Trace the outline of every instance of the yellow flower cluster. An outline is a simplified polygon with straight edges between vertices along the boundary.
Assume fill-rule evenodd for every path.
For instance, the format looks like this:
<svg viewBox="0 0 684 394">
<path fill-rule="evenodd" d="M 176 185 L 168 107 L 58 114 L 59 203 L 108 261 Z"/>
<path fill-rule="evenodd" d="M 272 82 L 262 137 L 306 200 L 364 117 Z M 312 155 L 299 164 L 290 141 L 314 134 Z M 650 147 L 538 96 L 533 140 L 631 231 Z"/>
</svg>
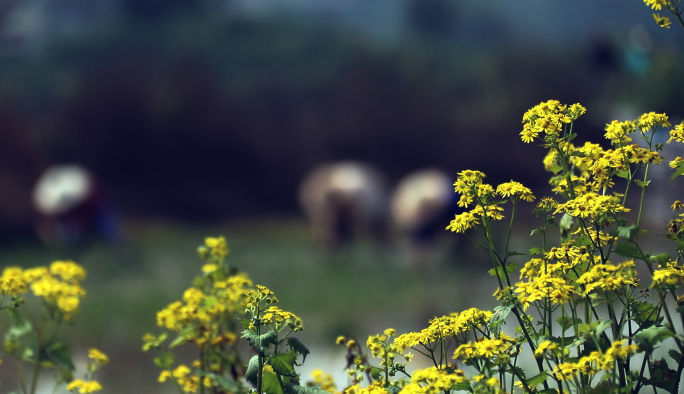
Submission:
<svg viewBox="0 0 684 394">
<path fill-rule="evenodd" d="M 317 368 L 312 371 L 311 376 L 313 379 L 313 385 L 317 386 L 321 389 L 329 393 L 333 393 L 337 394 L 335 381 L 331 375 Z"/>
<path fill-rule="evenodd" d="M 351 386 L 344 390 L 343 394 L 389 394 L 387 390 L 377 381 L 372 384 L 368 386 L 363 388 L 357 383 Z"/>
<path fill-rule="evenodd" d="M 29 287 L 35 296 L 41 297 L 48 303 L 57 307 L 67 321 L 71 321 L 79 310 L 80 299 L 86 294 L 79 282 L 87 277 L 85 270 L 79 265 L 71 261 L 55 261 L 48 267 L 40 267 L 24 270 L 18 267 L 9 267 L 4 269 L 0 281 L 0 294 L 15 296 L 27 293 Z"/>
<path fill-rule="evenodd" d="M 576 282 L 585 286 L 584 293 L 588 294 L 597 289 L 604 291 L 615 291 L 629 285 L 636 286 L 638 282 L 634 261 L 630 260 L 616 265 L 608 263 L 606 264 L 597 264 L 591 267 L 589 271 L 581 275 L 581 277 Z"/>
<path fill-rule="evenodd" d="M 494 220 L 502 220 L 504 217 L 501 213 L 504 209 L 499 205 L 504 202 L 495 200 L 496 196 L 510 198 L 515 202 L 521 200 L 532 202 L 535 198 L 530 190 L 518 182 L 512 181 L 500 185 L 495 189 L 490 185 L 482 182 L 486 175 L 480 171 L 468 170 L 459 172 L 456 182 L 454 183 L 455 191 L 461 195 L 458 206 L 467 208 L 470 204 L 475 204 L 474 209 L 455 216 L 446 229 L 455 232 L 462 233 L 480 223 L 483 218 Z"/>
<path fill-rule="evenodd" d="M 516 340 L 502 332 L 501 331 L 498 338 L 494 338 L 488 339 L 480 336 L 477 341 L 463 344 L 458 347 L 454 353 L 454 358 L 466 361 L 473 359 L 485 359 L 494 361 L 496 363 L 507 363 L 513 353 L 517 353 L 517 349 L 515 346 Z"/>
<path fill-rule="evenodd" d="M 618 197 L 614 196 L 599 195 L 593 192 L 589 192 L 565 203 L 557 206 L 555 213 L 563 212 L 573 217 L 586 218 L 590 217 L 595 218 L 598 216 L 608 214 L 615 214 L 619 212 L 629 212 L 631 209 L 622 206 Z"/>
<path fill-rule="evenodd" d="M 557 141 L 563 129 L 563 125 L 571 123 L 585 113 L 586 109 L 579 104 L 565 105 L 556 100 L 550 100 L 541 103 L 527 111 L 523 117 L 523 130 L 520 134 L 523 142 L 529 143 L 535 140 L 541 133 L 545 133 L 545 140 L 548 144 Z"/>
<path fill-rule="evenodd" d="M 175 381 L 178 386 L 180 386 L 185 393 L 194 393 L 198 391 L 201 377 L 191 373 L 191 369 L 182 364 L 172 371 L 166 370 L 162 371 L 158 379 L 161 384 L 170 378 Z M 213 381 L 209 376 L 205 376 L 202 381 L 203 386 L 209 388 L 215 386 Z"/>
<path fill-rule="evenodd" d="M 426 346 L 431 343 L 440 339 L 454 337 L 458 334 L 474 330 L 486 325 L 494 314 L 490 311 L 482 311 L 476 308 L 472 308 L 459 313 L 455 313 L 430 320 L 430 326 L 417 333 L 407 333 L 395 338 L 394 343 L 401 351 L 410 347 L 415 347 L 419 345 Z"/>
<path fill-rule="evenodd" d="M 567 381 L 573 379 L 580 373 L 591 376 L 600 371 L 612 371 L 616 360 L 623 360 L 639 351 L 637 345 L 625 345 L 628 340 L 624 339 L 613 342 L 610 348 L 604 353 L 596 351 L 592 352 L 589 356 L 582 357 L 577 363 L 561 363 L 557 365 L 553 372 L 557 379 Z"/>
<path fill-rule="evenodd" d="M 87 394 L 96 392 L 102 390 L 102 386 L 97 381 L 89 380 L 91 381 L 86 381 L 79 379 L 70 382 L 66 387 L 67 391 L 71 391 L 78 390 L 78 394 Z"/>
<path fill-rule="evenodd" d="M 205 244 L 211 251 L 211 256 L 221 261 L 227 256 L 229 251 L 227 245 L 225 238 L 222 236 L 220 237 L 207 237 L 205 240 Z"/>
<path fill-rule="evenodd" d="M 181 301 L 176 301 L 157 313 L 157 325 L 173 331 L 178 331 L 199 325 L 195 332 L 202 332 L 197 336 L 190 336 L 185 338 L 196 342 L 200 347 L 217 339 L 213 337 L 213 325 L 218 321 L 218 317 L 224 315 L 244 310 L 246 306 L 245 295 L 252 283 L 245 274 L 239 274 L 220 281 L 216 281 L 208 294 L 197 288 L 193 287 L 185 291 Z"/>
<path fill-rule="evenodd" d="M 636 124 L 639 129 L 644 133 L 648 130 L 653 130 L 659 127 L 671 127 L 668 117 L 665 113 L 661 114 L 653 112 L 643 114 L 636 120 Z"/>
<path fill-rule="evenodd" d="M 661 10 L 664 5 L 667 9 L 667 1 L 665 0 L 644 0 L 645 4 L 655 10 Z"/>
<path fill-rule="evenodd" d="M 294 314 L 290 312 L 280 310 L 277 306 L 270 306 L 269 308 L 263 316 L 262 321 L 266 324 L 275 324 L 276 328 L 280 327 L 284 325 L 288 325 L 293 331 L 300 331 L 304 329 L 303 323 L 302 319 L 298 317 Z"/>
<path fill-rule="evenodd" d="M 667 142 L 668 143 L 672 142 L 673 140 L 677 142 L 684 143 L 684 122 L 683 122 L 673 128 L 669 133 L 670 137 Z"/>
<path fill-rule="evenodd" d="M 678 264 L 677 261 L 670 261 L 665 268 L 661 268 L 654 271 L 652 278 L 653 282 L 651 287 L 674 286 L 684 284 L 684 266 Z"/>
<path fill-rule="evenodd" d="M 462 370 L 456 370 L 451 373 L 435 367 L 432 367 L 421 370 L 415 371 L 411 377 L 411 381 L 403 387 L 400 394 L 436 394 L 442 392 L 449 392 L 452 387 L 458 384 L 469 381 Z"/>
</svg>

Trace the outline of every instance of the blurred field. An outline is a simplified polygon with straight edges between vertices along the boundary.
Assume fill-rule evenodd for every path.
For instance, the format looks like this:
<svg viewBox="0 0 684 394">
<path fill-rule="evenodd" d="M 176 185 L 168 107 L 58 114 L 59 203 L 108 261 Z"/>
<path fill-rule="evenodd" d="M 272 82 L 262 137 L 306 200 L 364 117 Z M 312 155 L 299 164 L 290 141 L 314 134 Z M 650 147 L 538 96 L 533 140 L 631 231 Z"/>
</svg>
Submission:
<svg viewBox="0 0 684 394">
<path fill-rule="evenodd" d="M 247 271 L 255 283 L 266 285 L 273 290 L 281 301 L 281 308 L 295 313 L 303 318 L 306 330 L 298 336 L 313 351 L 304 371 L 319 365 L 316 356 L 335 354 L 334 339 L 340 334 L 351 334 L 363 341 L 369 335 L 392 326 L 400 332 L 422 329 L 431 317 L 473 306 L 487 307 L 494 284 L 477 289 L 481 282 L 477 278 L 490 267 L 477 267 L 488 262 L 479 254 L 481 261 L 462 261 L 467 256 L 455 254 L 446 246 L 438 250 L 438 263 L 430 267 L 410 267 L 397 249 L 362 241 L 334 255 L 315 246 L 310 240 L 308 227 L 302 222 L 287 220 L 240 223 L 211 227 L 192 227 L 169 224 L 130 224 L 126 242 L 116 248 L 95 244 L 77 249 L 51 250 L 39 244 L 15 244 L 0 251 L 0 260 L 5 265 L 34 266 L 47 264 L 56 259 L 73 259 L 87 268 L 88 277 L 84 284 L 88 293 L 82 305 L 82 310 L 72 327 L 66 327 L 62 332 L 74 350 L 74 358 L 82 367 L 88 347 L 98 347 L 111 356 L 111 364 L 104 369 L 101 377 L 107 393 L 126 392 L 130 393 L 161 392 L 172 389 L 172 385 L 161 385 L 156 382 L 159 370 L 152 362 L 153 355 L 141 352 L 141 337 L 146 332 L 157 333 L 155 313 L 180 297 L 199 270 L 201 262 L 194 251 L 207 235 L 225 235 L 230 248 L 229 262 L 241 270 Z M 13 362 L 6 358 L 1 381 L 4 388 L 13 389 Z M 340 373 L 345 365 L 341 353 L 331 372 Z"/>
</svg>

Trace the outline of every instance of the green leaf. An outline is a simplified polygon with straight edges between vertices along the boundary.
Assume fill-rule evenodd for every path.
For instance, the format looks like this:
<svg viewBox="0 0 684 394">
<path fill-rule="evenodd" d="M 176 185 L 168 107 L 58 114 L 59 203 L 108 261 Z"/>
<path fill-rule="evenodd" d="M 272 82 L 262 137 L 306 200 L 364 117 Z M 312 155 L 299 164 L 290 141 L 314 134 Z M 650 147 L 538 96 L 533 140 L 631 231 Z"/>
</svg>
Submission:
<svg viewBox="0 0 684 394">
<path fill-rule="evenodd" d="M 621 256 L 634 259 L 642 259 L 642 255 L 636 247 L 630 243 L 624 242 L 618 242 L 614 252 Z"/>
<path fill-rule="evenodd" d="M 154 358 L 154 363 L 158 366 L 163 369 L 169 369 L 173 367 L 174 363 L 174 354 L 171 352 L 161 352 L 158 356 Z"/>
<path fill-rule="evenodd" d="M 600 336 L 606 328 L 610 327 L 612 322 L 611 320 L 602 320 L 598 325 L 596 328 L 595 334 L 596 336 Z"/>
<path fill-rule="evenodd" d="M 619 177 L 626 179 L 629 179 L 630 177 L 630 172 L 626 170 L 619 170 L 621 171 L 616 171 L 615 174 L 616 175 Z"/>
<path fill-rule="evenodd" d="M 458 384 L 451 387 L 451 390 L 454 391 L 460 390 L 463 391 L 467 391 L 471 392 L 473 391 L 471 386 L 469 382 L 467 381 L 463 381 L 465 382 L 458 383 Z"/>
<path fill-rule="evenodd" d="M 627 227 L 621 226 L 619 226 L 616 231 L 616 236 L 620 238 L 632 240 L 636 236 L 638 229 L 635 225 Z"/>
<path fill-rule="evenodd" d="M 530 236 L 531 236 L 535 234 L 541 233 L 545 233 L 546 232 L 546 228 L 542 227 L 540 228 L 538 228 L 531 231 Z"/>
<path fill-rule="evenodd" d="M 556 389 L 548 388 L 550 389 L 546 389 L 536 392 L 539 394 L 558 394 L 558 390 Z"/>
<path fill-rule="evenodd" d="M 202 306 L 201 304 L 200 310 L 205 310 L 213 308 L 213 307 L 219 303 L 219 300 L 214 296 L 209 296 L 202 301 Z"/>
<path fill-rule="evenodd" d="M 651 353 L 653 350 L 655 345 L 675 335 L 667 328 L 662 326 L 660 327 L 653 326 L 640 331 L 633 337 L 639 346 L 640 350 L 646 351 L 647 353 Z"/>
<path fill-rule="evenodd" d="M 607 381 L 602 381 L 593 388 L 592 388 L 587 392 L 590 394 L 611 394 L 613 391 L 611 382 Z"/>
<path fill-rule="evenodd" d="M 248 329 L 243 331 L 242 338 L 245 338 L 249 340 L 251 346 L 259 353 L 263 355 L 268 346 L 277 344 L 278 337 L 277 333 L 270 331 L 267 333 L 261 335 L 257 335 L 254 331 Z"/>
<path fill-rule="evenodd" d="M 32 332 L 33 328 L 29 320 L 23 320 L 16 323 L 11 326 L 6 335 L 6 337 L 20 338 L 21 337 Z"/>
<path fill-rule="evenodd" d="M 256 386 L 257 384 L 259 365 L 258 356 L 254 355 L 249 361 L 247 370 L 245 374 L 246 380 Z"/>
<path fill-rule="evenodd" d="M 574 151 L 568 156 L 573 157 L 589 157 L 586 153 L 579 151 Z"/>
<path fill-rule="evenodd" d="M 264 371 L 262 375 L 262 391 L 267 394 L 283 394 L 283 392 L 279 382 L 276 374 L 270 372 Z"/>
<path fill-rule="evenodd" d="M 494 335 L 498 337 L 501 329 L 501 325 L 505 324 L 505 320 L 511 311 L 513 307 L 512 305 L 508 305 L 504 306 L 497 306 L 494 310 L 494 312 L 488 324 L 488 326 Z"/>
<path fill-rule="evenodd" d="M 644 182 L 640 180 L 635 180 L 635 182 L 639 187 L 643 189 L 648 186 L 651 182 L 650 180 L 646 182 Z"/>
<path fill-rule="evenodd" d="M 61 341 L 55 341 L 46 346 L 45 351 L 47 356 L 55 365 L 63 367 L 68 369 L 72 371 L 75 370 L 72 359 L 70 351 L 66 344 Z"/>
<path fill-rule="evenodd" d="M 506 257 L 517 256 L 529 255 L 527 253 L 523 253 L 515 251 L 508 251 L 510 252 L 506 252 Z"/>
<path fill-rule="evenodd" d="M 274 371 L 275 372 L 281 375 L 288 375 L 292 373 L 296 357 L 296 352 L 291 350 L 290 351 L 282 353 L 277 354 L 268 358 L 265 364 L 271 365 Z"/>
<path fill-rule="evenodd" d="M 533 387 L 546 381 L 549 375 L 548 376 L 547 372 L 544 371 L 539 374 L 529 379 L 525 380 L 525 383 L 529 386 Z"/>
<path fill-rule="evenodd" d="M 297 385 L 293 385 L 289 384 L 285 386 L 286 394 L 328 394 L 330 393 L 320 388 L 314 387 L 304 387 Z"/>
<path fill-rule="evenodd" d="M 676 371 L 670 369 L 667 363 L 664 359 L 659 359 L 661 360 L 656 360 L 651 363 L 649 363 L 650 367 L 651 377 L 649 380 L 650 383 L 659 388 L 661 388 L 669 392 L 674 392 L 674 389 L 677 383 L 676 376 Z"/>
<path fill-rule="evenodd" d="M 679 364 L 680 363 L 682 359 L 682 355 L 677 350 L 671 349 L 668 351 L 668 355 Z"/>
<path fill-rule="evenodd" d="M 488 270 L 489 275 L 492 276 L 498 276 L 499 278 L 503 278 L 505 277 L 503 271 L 499 265 L 498 267 Z M 506 272 L 509 274 L 516 271 L 518 268 L 518 264 L 513 262 L 511 263 L 507 263 L 506 266 Z"/>
<path fill-rule="evenodd" d="M 551 166 L 550 171 L 553 172 L 554 175 L 563 170 L 562 166 L 555 164 Z"/>
<path fill-rule="evenodd" d="M 302 363 L 304 363 L 306 358 L 308 354 L 310 354 L 309 350 L 296 338 L 292 337 L 291 337 L 287 339 L 287 345 L 290 349 L 303 356 Z"/>
<path fill-rule="evenodd" d="M 172 341 L 169 345 L 169 348 L 172 349 L 187 342 L 187 340 L 184 336 L 180 335 Z"/>
<path fill-rule="evenodd" d="M 673 175 L 672 175 L 670 179 L 672 180 L 677 177 L 683 174 L 684 174 L 684 161 L 679 163 Z"/>
<path fill-rule="evenodd" d="M 560 324 L 563 334 L 568 328 L 572 327 L 573 320 L 566 316 L 561 316 L 556 319 L 556 321 Z"/>
<path fill-rule="evenodd" d="M 666 268 L 668 263 L 672 260 L 669 254 L 665 253 L 661 254 L 659 254 L 651 257 L 651 260 L 658 263 L 659 264 L 661 268 Z"/>
<path fill-rule="evenodd" d="M 528 253 L 531 255 L 539 255 L 543 254 L 543 250 L 537 247 L 536 247 L 529 249 Z"/>
<path fill-rule="evenodd" d="M 586 246 L 591 246 L 593 245 L 591 240 L 588 236 L 584 235 L 577 236 L 574 240 L 573 246 L 577 247 Z"/>
<path fill-rule="evenodd" d="M 225 377 L 220 375 L 215 374 L 215 373 L 202 370 L 199 370 L 195 373 L 199 376 L 206 376 L 212 379 L 217 385 L 226 390 L 233 393 L 241 392 L 241 385 L 236 382 Z"/>
<path fill-rule="evenodd" d="M 248 330 L 250 325 L 251 321 L 250 319 L 238 319 L 238 320 L 241 324 L 244 330 Z"/>
<path fill-rule="evenodd" d="M 661 308 L 645 301 L 632 301 L 629 305 L 634 321 L 643 329 L 660 324 L 664 318 L 660 316 L 660 312 Z"/>
</svg>

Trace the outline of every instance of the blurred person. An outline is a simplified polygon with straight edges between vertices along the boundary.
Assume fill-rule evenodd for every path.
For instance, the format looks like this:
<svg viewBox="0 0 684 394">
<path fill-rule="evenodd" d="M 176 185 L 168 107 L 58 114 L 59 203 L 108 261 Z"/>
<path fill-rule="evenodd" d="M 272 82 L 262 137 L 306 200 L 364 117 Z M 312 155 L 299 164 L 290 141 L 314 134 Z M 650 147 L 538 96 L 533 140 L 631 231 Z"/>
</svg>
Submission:
<svg viewBox="0 0 684 394">
<path fill-rule="evenodd" d="M 433 264 L 437 250 L 439 234 L 445 233 L 445 229 L 457 211 L 457 196 L 453 189 L 453 181 L 450 176 L 440 170 L 434 169 L 425 169 L 408 174 L 398 183 L 391 197 L 391 211 L 392 221 L 407 249 L 409 263 L 413 265 Z"/>
<path fill-rule="evenodd" d="M 306 176 L 299 189 L 299 201 L 311 225 L 314 238 L 333 250 L 350 243 L 356 238 L 363 235 L 369 235 L 377 239 L 384 240 L 387 221 L 387 189 L 385 179 L 379 171 L 370 165 L 353 161 L 343 161 L 319 166 Z"/>
<path fill-rule="evenodd" d="M 119 231 L 116 214 L 112 202 L 101 185 L 89 171 L 78 165 L 55 165 L 44 171 L 37 181 L 33 190 L 33 205 L 36 213 L 35 222 L 35 228 L 40 238 L 46 243 L 52 245 L 74 245 L 92 238 L 114 243 L 118 239 Z"/>
</svg>

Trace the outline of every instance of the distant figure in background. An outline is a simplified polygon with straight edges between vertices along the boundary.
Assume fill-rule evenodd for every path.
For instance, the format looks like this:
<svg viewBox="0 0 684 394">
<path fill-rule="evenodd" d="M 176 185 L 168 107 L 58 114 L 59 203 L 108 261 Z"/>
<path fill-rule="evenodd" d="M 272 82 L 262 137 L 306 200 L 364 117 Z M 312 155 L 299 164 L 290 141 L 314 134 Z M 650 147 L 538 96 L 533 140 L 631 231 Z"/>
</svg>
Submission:
<svg viewBox="0 0 684 394">
<path fill-rule="evenodd" d="M 408 259 L 411 264 L 430 264 L 434 259 L 434 253 L 438 236 L 445 232 L 446 227 L 457 211 L 457 200 L 453 185 L 453 180 L 444 172 L 434 169 L 413 172 L 401 180 L 395 189 L 391 199 L 391 208 L 392 220 L 408 250 Z"/>
<path fill-rule="evenodd" d="M 351 161 L 343 161 L 319 166 L 306 177 L 300 187 L 299 196 L 300 204 L 311 224 L 315 239 L 325 244 L 328 248 L 335 249 L 350 242 L 359 235 L 369 235 L 379 238 L 384 238 L 387 221 L 387 190 L 384 178 L 379 171 L 367 164 Z"/>
<path fill-rule="evenodd" d="M 119 231 L 116 214 L 113 205 L 93 176 L 83 167 L 76 165 L 61 165 L 48 168 L 39 178 L 33 190 L 33 205 L 36 211 L 36 230 L 40 238 L 49 245 L 73 245 L 84 241 L 89 238 L 95 238 L 110 242 L 117 241 Z"/>
</svg>

